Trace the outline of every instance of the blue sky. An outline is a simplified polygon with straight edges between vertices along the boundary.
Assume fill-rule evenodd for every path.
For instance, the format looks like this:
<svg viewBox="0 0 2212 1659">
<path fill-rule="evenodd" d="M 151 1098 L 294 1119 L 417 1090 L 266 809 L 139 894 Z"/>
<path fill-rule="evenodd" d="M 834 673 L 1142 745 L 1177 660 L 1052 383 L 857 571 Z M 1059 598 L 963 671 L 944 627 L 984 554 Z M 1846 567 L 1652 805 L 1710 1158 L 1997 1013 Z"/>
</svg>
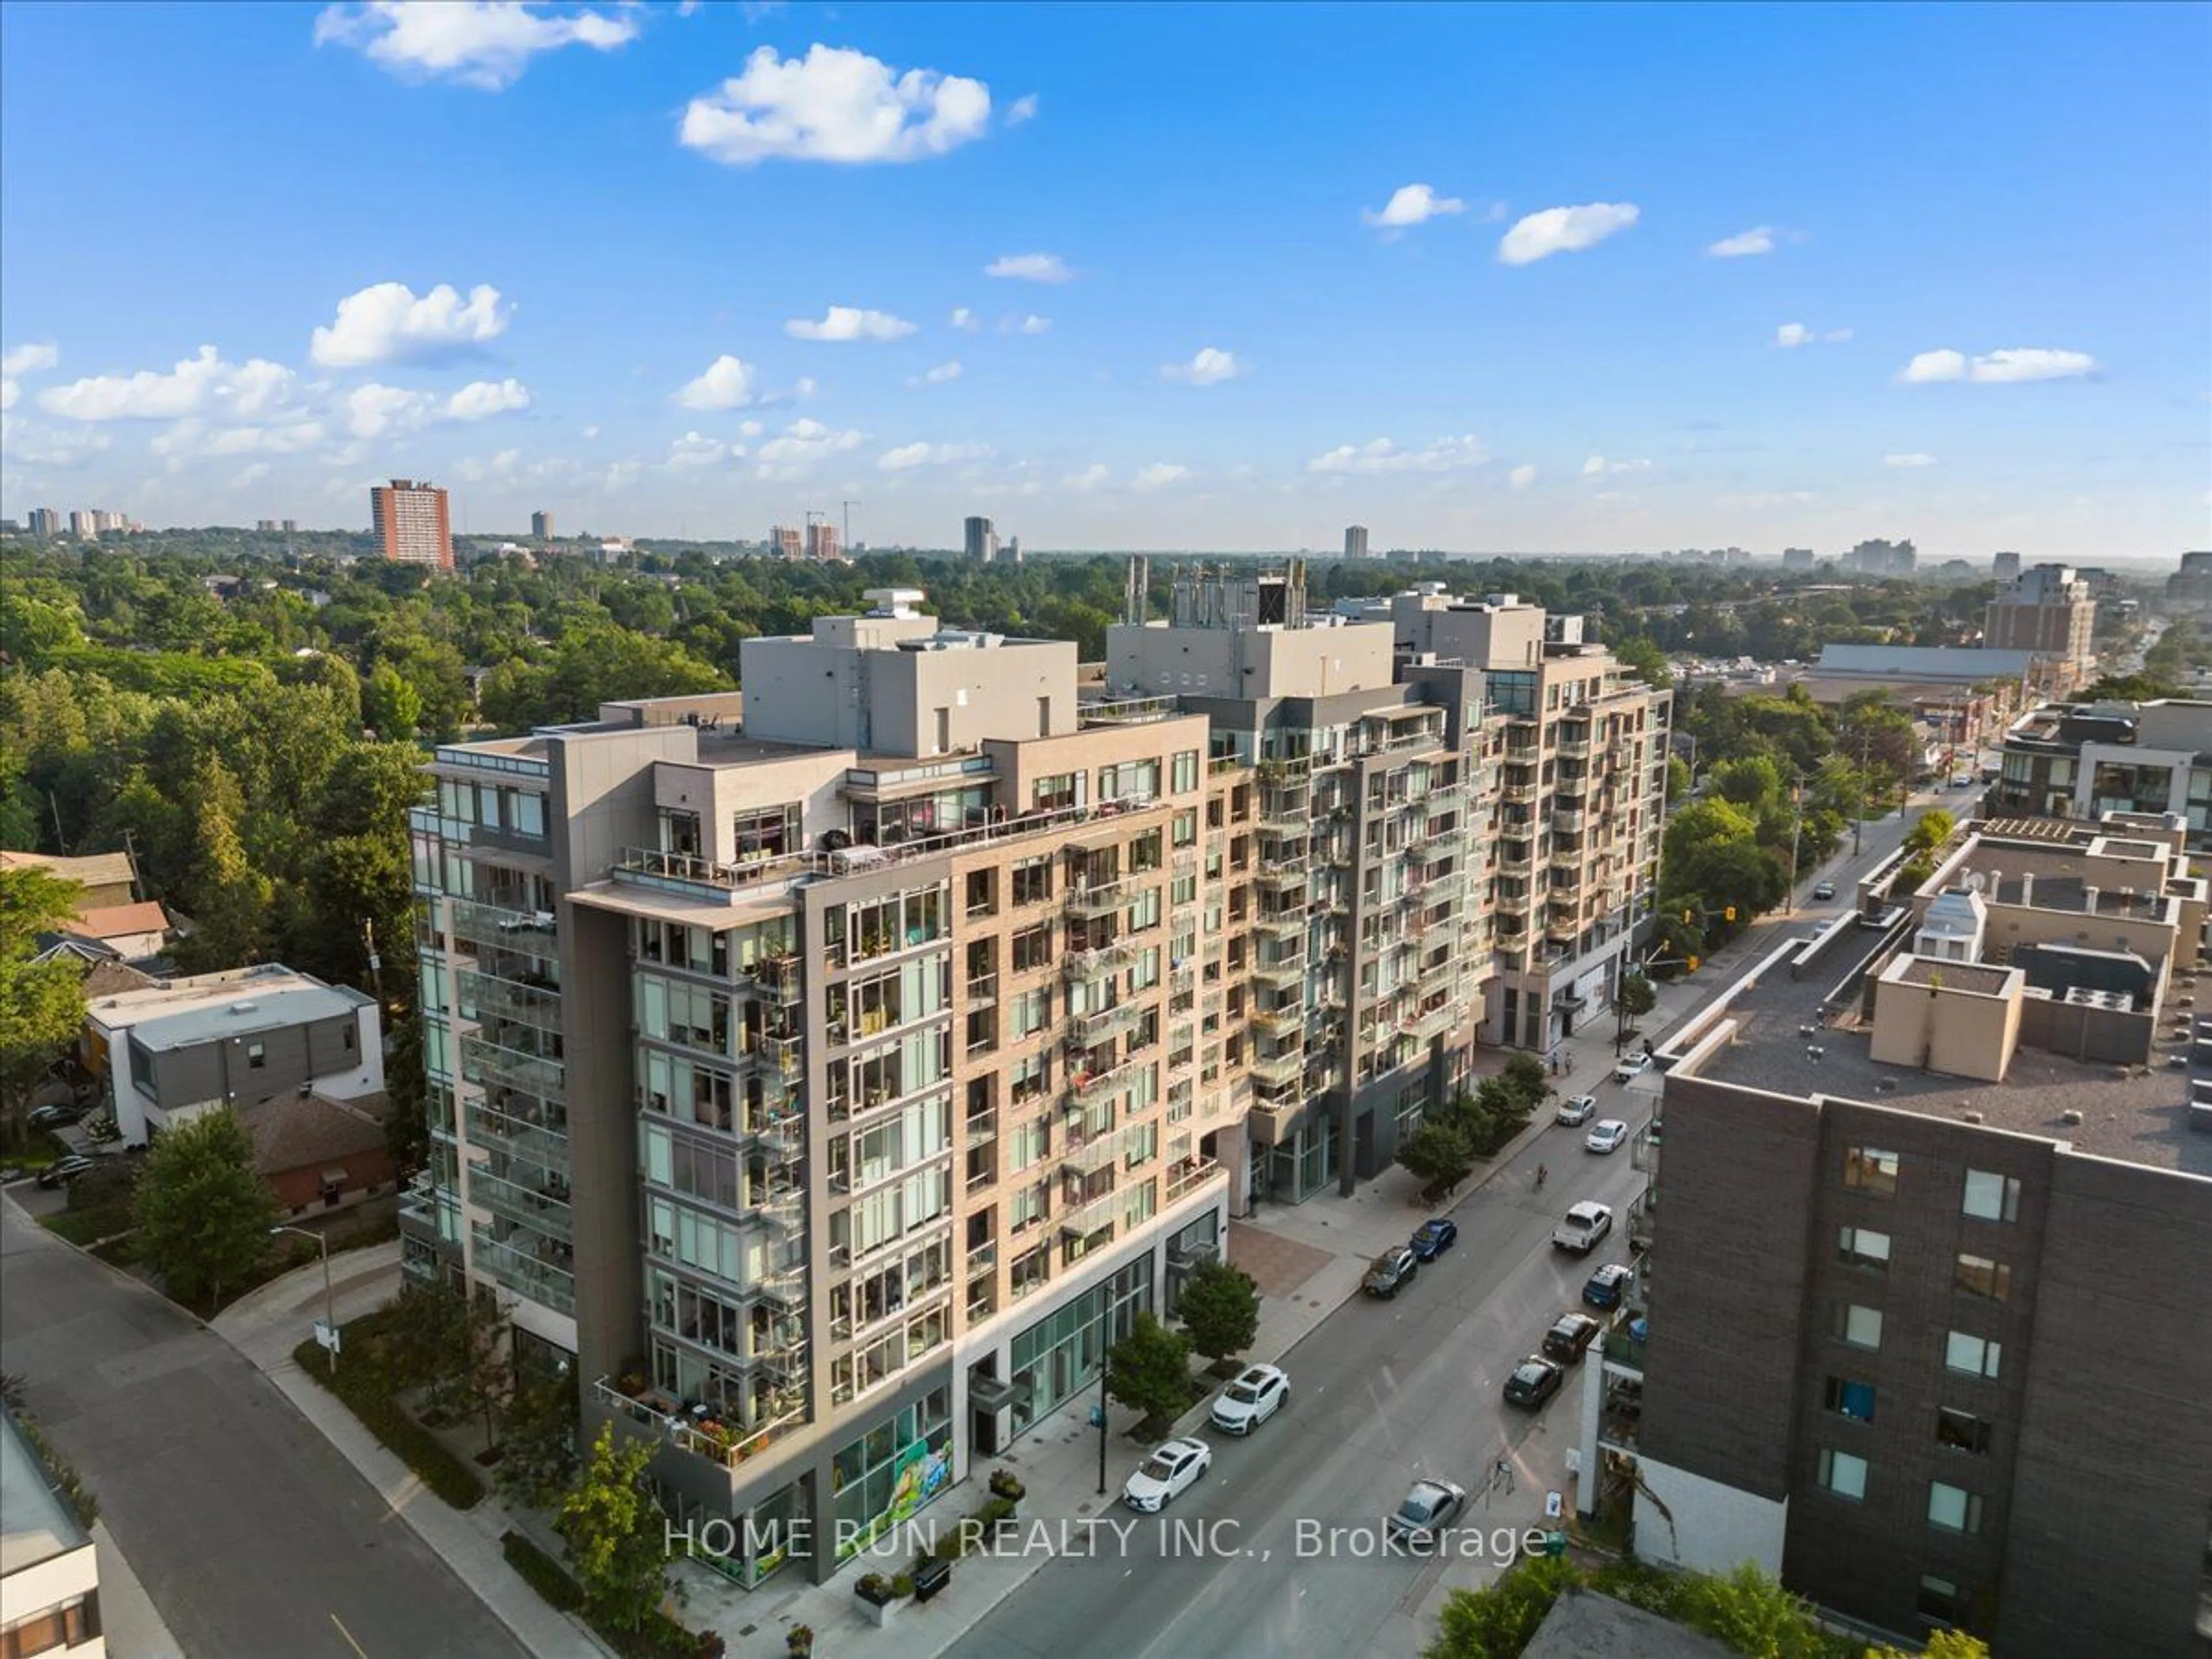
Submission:
<svg viewBox="0 0 2212 1659">
<path fill-rule="evenodd" d="M 2212 539 L 2212 10 L 2203 7 L 1048 7 L 898 5 L 106 5 L 13 0 L 0 10 L 0 495 L 10 517 L 39 505 L 121 507 L 151 523 L 366 524 L 369 483 L 396 473 L 447 483 L 471 530 L 519 530 L 541 505 L 567 530 L 746 538 L 848 499 L 860 539 L 947 546 L 970 511 L 1040 547 L 1328 549 L 1358 520 L 1377 544 L 1541 551 L 1846 545 L 1865 536 L 1913 536 L 1927 556 L 2166 560 Z"/>
</svg>

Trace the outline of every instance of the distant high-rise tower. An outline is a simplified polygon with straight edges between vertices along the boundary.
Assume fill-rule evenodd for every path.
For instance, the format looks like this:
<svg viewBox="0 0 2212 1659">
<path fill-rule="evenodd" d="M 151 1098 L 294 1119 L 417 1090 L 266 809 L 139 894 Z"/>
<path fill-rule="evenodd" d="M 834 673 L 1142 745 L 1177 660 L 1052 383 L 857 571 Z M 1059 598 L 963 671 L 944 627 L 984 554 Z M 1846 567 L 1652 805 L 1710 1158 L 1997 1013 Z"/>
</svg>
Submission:
<svg viewBox="0 0 2212 1659">
<path fill-rule="evenodd" d="M 807 525 L 805 535 L 805 553 L 810 560 L 833 562 L 840 558 L 841 551 L 836 526 L 825 520 L 820 520 Z"/>
<path fill-rule="evenodd" d="M 550 542 L 555 538 L 556 534 L 554 516 L 550 511 L 541 509 L 532 514 L 532 535 L 533 539 L 541 543 Z"/>
<path fill-rule="evenodd" d="M 95 511 L 79 509 L 70 511 L 69 517 L 70 535 L 76 539 L 83 540 L 96 539 L 98 535 L 98 514 Z"/>
<path fill-rule="evenodd" d="M 281 521 L 281 532 L 288 536 L 297 532 L 297 520 L 288 518 Z"/>
<path fill-rule="evenodd" d="M 1344 533 L 1344 556 L 1348 560 L 1365 558 L 1369 556 L 1369 532 L 1367 526 L 1356 525 L 1346 527 Z"/>
<path fill-rule="evenodd" d="M 999 543 L 993 520 L 988 517 L 970 516 L 965 521 L 965 552 L 969 558 L 985 562 L 994 562 L 997 556 Z"/>
<path fill-rule="evenodd" d="M 275 533 L 277 530 L 277 521 L 273 519 L 261 519 L 257 520 L 256 528 L 258 533 Z"/>
<path fill-rule="evenodd" d="M 1005 556 L 1012 562 L 1019 566 L 1023 562 L 1023 552 L 1019 536 L 1009 538 L 1004 548 Z"/>
<path fill-rule="evenodd" d="M 803 543 L 802 532 L 799 528 L 778 525 L 772 527 L 766 540 L 766 551 L 769 556 L 795 559 L 801 556 Z"/>
<path fill-rule="evenodd" d="M 1999 551 L 1993 556 L 1992 567 L 1992 579 L 2000 583 L 2014 582 L 2018 580 L 2021 574 L 2022 562 L 2021 555 L 2014 551 Z"/>
<path fill-rule="evenodd" d="M 441 570 L 451 570 L 454 566 L 447 491 L 425 482 L 394 478 L 389 485 L 372 487 L 372 527 L 386 559 L 424 565 Z"/>
<path fill-rule="evenodd" d="M 1804 548 L 1785 548 L 1782 554 L 1782 566 L 1786 570 L 1811 570 L 1816 563 L 1814 550 Z"/>
<path fill-rule="evenodd" d="M 60 512 L 50 507 L 37 507 L 31 510 L 28 518 L 28 530 L 33 536 L 58 537 L 62 532 L 63 524 Z"/>
</svg>

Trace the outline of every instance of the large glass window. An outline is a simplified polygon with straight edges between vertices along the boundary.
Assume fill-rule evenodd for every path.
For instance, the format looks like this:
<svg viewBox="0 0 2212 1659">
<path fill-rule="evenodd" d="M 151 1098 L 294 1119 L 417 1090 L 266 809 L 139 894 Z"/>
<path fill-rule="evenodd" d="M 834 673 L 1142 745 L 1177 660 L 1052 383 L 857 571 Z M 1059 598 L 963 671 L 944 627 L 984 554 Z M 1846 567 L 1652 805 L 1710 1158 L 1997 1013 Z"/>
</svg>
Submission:
<svg viewBox="0 0 2212 1659">
<path fill-rule="evenodd" d="M 1883 1314 L 1880 1310 L 1853 1304 L 1834 1304 L 1832 1324 L 1832 1334 L 1850 1345 L 1873 1350 L 1881 1348 L 1883 1331 Z"/>
<path fill-rule="evenodd" d="M 2012 1222 L 2017 1220 L 2021 1185 L 2018 1180 L 2000 1174 L 1969 1169 L 1966 1176 L 1961 1212 L 1969 1217 L 1996 1221 Z"/>
<path fill-rule="evenodd" d="M 834 1455 L 831 1474 L 839 1559 L 849 1559 L 887 1528 L 902 1522 L 947 1490 L 951 1485 L 951 1438 L 950 1389 L 942 1388 L 891 1413 Z"/>
<path fill-rule="evenodd" d="M 1848 1265 L 1887 1272 L 1892 1251 L 1891 1238 L 1887 1234 L 1863 1228 L 1844 1226 L 1839 1230 L 1838 1257 Z"/>
<path fill-rule="evenodd" d="M 1952 1371 L 1994 1379 L 2000 1373 L 2001 1345 L 1995 1341 L 1969 1334 L 1954 1330 L 1947 1333 L 1946 1364 Z"/>
<path fill-rule="evenodd" d="M 1847 1152 L 1844 1167 L 1844 1185 L 1850 1189 L 1879 1196 L 1894 1196 L 1900 1159 L 1895 1152 L 1865 1147 L 1851 1147 Z"/>
<path fill-rule="evenodd" d="M 1943 1530 L 1972 1534 L 1980 1531 L 1983 1502 L 1980 1496 L 1943 1482 L 1930 1482 L 1927 1515 L 1929 1525 Z"/>
<path fill-rule="evenodd" d="M 1011 1360 L 1012 1381 L 1030 1384 L 1030 1398 L 1014 1407 L 1017 1433 L 1051 1413 L 1063 1401 L 1097 1382 L 1105 1349 L 1131 1334 L 1136 1311 L 1152 1307 L 1152 1258 L 1148 1254 L 1126 1265 L 1104 1283 L 1093 1287 L 1012 1338 Z"/>
<path fill-rule="evenodd" d="M 1824 1448 L 1819 1454 L 1818 1481 L 1820 1486 L 1838 1496 L 1854 1500 L 1863 1499 L 1865 1495 L 1869 1464 L 1863 1457 Z"/>
</svg>

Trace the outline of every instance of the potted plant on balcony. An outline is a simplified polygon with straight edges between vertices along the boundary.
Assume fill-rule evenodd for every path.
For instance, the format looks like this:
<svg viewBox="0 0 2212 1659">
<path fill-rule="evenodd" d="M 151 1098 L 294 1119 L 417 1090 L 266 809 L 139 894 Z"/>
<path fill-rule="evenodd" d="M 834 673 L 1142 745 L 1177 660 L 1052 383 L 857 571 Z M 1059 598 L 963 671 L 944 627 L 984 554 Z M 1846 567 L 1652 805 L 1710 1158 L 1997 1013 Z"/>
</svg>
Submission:
<svg viewBox="0 0 2212 1659">
<path fill-rule="evenodd" d="M 649 1379 L 642 1357 L 633 1357 L 625 1360 L 618 1371 L 616 1384 L 617 1390 L 627 1397 L 636 1399 L 642 1395 L 649 1385 Z"/>
</svg>

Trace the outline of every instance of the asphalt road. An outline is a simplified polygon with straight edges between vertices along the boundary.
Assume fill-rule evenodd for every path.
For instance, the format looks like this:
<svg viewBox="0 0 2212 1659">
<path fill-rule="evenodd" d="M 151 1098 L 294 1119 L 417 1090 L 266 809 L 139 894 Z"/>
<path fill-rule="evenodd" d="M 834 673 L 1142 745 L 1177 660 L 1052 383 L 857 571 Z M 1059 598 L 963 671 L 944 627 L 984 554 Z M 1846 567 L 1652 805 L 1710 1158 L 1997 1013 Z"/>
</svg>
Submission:
<svg viewBox="0 0 2212 1659">
<path fill-rule="evenodd" d="M 52 1239 L 9 1200 L 0 1199 L 0 1368 L 24 1376 L 28 1406 L 56 1447 L 92 1488 L 106 1521 L 185 1653 L 199 1659 L 415 1659 L 418 1655 L 520 1659 L 526 1650 L 334 1449 L 238 1352 L 152 1291 Z"/>
<path fill-rule="evenodd" d="M 1441 1475 L 1470 1490 L 1469 1522 L 1484 1532 L 1540 1525 L 1547 1486 L 1572 1496 L 1563 1454 L 1577 1437 L 1580 1370 L 1538 1414 L 1503 1405 L 1503 1381 L 1559 1314 L 1579 1306 L 1580 1285 L 1600 1262 L 1626 1259 L 1620 1218 L 1642 1181 L 1626 1151 L 1602 1157 L 1582 1150 L 1583 1129 L 1553 1127 L 1452 1212 L 1462 1231 L 1457 1246 L 1389 1303 L 1356 1298 L 1340 1306 L 1282 1359 L 1292 1383 L 1291 1404 L 1242 1443 L 1206 1427 L 1196 1431 L 1216 1447 L 1212 1472 L 1158 1520 L 1115 1506 L 1099 1516 L 1139 1523 L 1122 1538 L 1099 1528 L 1029 1580 L 959 1643 L 961 1659 L 1279 1658 L 1417 1653 L 1434 1634 L 1420 1610 L 1442 1577 L 1468 1582 L 1465 1561 L 1382 1558 L 1361 1549 L 1416 1475 Z M 1839 896 L 1748 929 L 1711 981 L 1717 993 L 1784 933 L 1808 933 L 1852 902 L 1851 881 L 1900 842 L 1910 817 L 1867 825 L 1861 857 L 1843 856 L 1803 875 L 1803 890 L 1821 876 L 1837 881 Z M 1551 1249 L 1549 1233 L 1567 1204 L 1589 1197 L 1615 1206 L 1615 1234 L 1586 1261 Z M 1588 1048 L 1578 1075 L 1561 1081 L 1562 1095 L 1595 1089 L 1598 1117 L 1647 1122 L 1657 1097 L 1656 1078 L 1593 1084 Z M 1515 1467 L 1514 1491 L 1484 1493 L 1492 1464 L 1503 1455 Z M 1203 1549 L 1171 1528 L 1206 1528 Z M 1551 1170 L 1541 1194 L 1533 1186 L 1540 1161 Z"/>
</svg>

